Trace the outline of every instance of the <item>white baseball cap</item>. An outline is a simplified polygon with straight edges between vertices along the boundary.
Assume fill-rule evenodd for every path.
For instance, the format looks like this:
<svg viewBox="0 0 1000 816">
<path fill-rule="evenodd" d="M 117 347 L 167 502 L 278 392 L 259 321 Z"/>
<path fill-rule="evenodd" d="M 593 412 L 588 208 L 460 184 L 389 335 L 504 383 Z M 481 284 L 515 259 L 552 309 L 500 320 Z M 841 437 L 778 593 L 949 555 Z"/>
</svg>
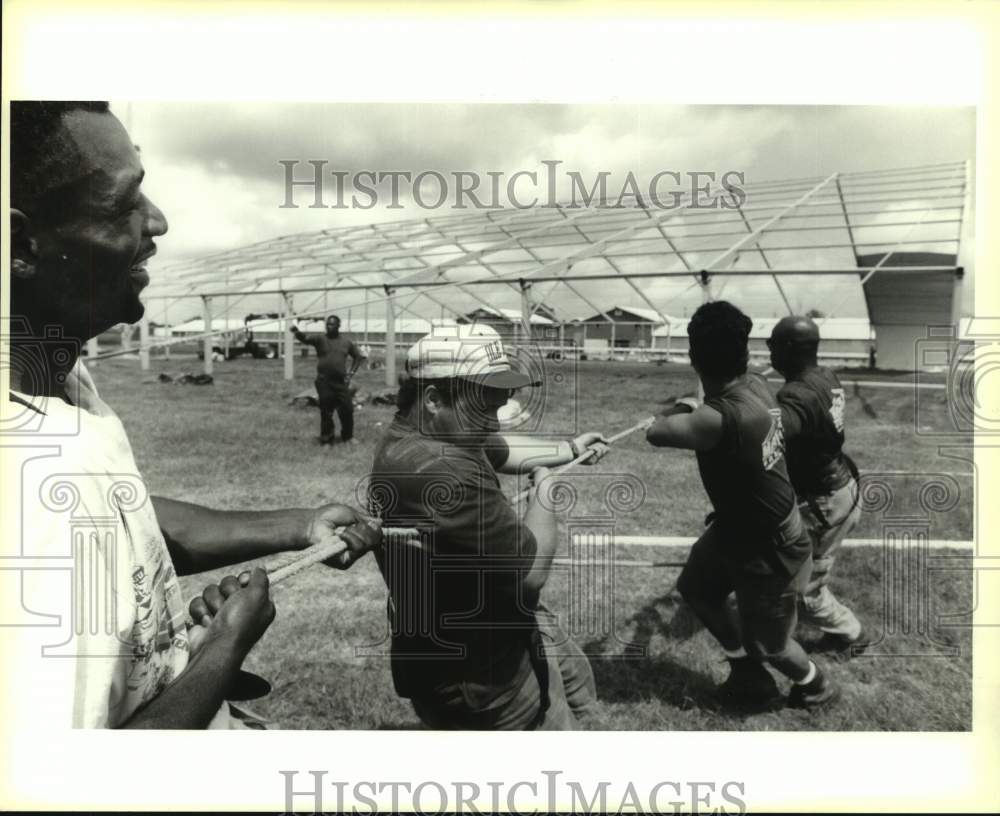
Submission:
<svg viewBox="0 0 1000 816">
<path fill-rule="evenodd" d="M 512 389 L 541 385 L 541 381 L 533 381 L 529 375 L 515 370 L 511 365 L 498 332 L 489 325 L 474 323 L 436 327 L 412 346 L 407 353 L 406 370 L 412 377 L 427 379 L 446 378 L 460 378 L 474 381 L 484 386 L 505 389 Z"/>
</svg>

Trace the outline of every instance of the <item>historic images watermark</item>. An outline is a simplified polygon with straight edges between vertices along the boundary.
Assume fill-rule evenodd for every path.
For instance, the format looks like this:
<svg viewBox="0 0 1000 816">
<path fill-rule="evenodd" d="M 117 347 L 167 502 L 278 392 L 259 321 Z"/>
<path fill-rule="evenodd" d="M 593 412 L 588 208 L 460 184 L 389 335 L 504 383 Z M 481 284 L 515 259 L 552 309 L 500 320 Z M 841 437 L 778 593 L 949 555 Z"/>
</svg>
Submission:
<svg viewBox="0 0 1000 816">
<path fill-rule="evenodd" d="M 327 770 L 281 770 L 285 813 L 332 812 L 359 814 L 385 812 L 458 813 L 539 813 L 566 810 L 575 813 L 629 812 L 634 813 L 746 813 L 745 782 L 712 780 L 700 781 L 662 780 L 650 785 L 628 781 L 583 781 L 566 779 L 561 770 L 543 770 L 539 777 L 499 781 L 470 780 L 424 781 L 361 780 L 349 781 L 330 778 Z"/>
<path fill-rule="evenodd" d="M 739 209 L 746 201 L 744 172 L 707 170 L 682 171 L 667 169 L 639 177 L 630 169 L 624 176 L 605 169 L 591 174 L 561 168 L 562 160 L 541 160 L 544 169 L 518 170 L 513 172 L 468 170 L 443 172 L 431 168 L 418 171 L 364 169 L 352 172 L 331 168 L 327 159 L 281 159 L 283 196 L 280 208 L 372 209 L 381 206 L 387 209 L 404 209 L 404 199 L 420 209 L 499 210 L 509 207 L 520 209 L 544 207 L 616 209 L 636 205 L 661 209 Z"/>
</svg>

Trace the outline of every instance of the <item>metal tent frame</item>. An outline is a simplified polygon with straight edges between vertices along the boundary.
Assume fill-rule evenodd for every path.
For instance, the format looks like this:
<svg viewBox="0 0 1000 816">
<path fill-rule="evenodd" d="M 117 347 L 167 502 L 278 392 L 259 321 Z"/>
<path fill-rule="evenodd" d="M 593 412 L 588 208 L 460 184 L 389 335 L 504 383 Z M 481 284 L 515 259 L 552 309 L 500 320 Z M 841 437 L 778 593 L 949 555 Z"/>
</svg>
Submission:
<svg viewBox="0 0 1000 816">
<path fill-rule="evenodd" d="M 144 299 L 165 309 L 190 299 L 200 300 L 206 332 L 193 338 L 153 339 L 145 317 L 140 325 L 139 351 L 143 369 L 148 368 L 150 349 L 202 340 L 205 371 L 212 372 L 212 340 L 225 332 L 213 330 L 213 318 L 228 318 L 246 298 L 273 298 L 283 329 L 284 378 L 294 377 L 293 320 L 327 314 L 332 292 L 339 312 L 363 309 L 366 325 L 372 310 L 385 322 L 386 384 L 395 385 L 395 319 L 404 315 L 426 319 L 464 315 L 483 304 L 492 307 L 512 303 L 520 309 L 524 337 L 530 337 L 530 319 L 536 308 L 556 293 L 613 322 L 604 309 L 616 286 L 671 325 L 669 301 L 678 296 L 677 287 L 701 289 L 703 301 L 718 295 L 732 278 L 769 278 L 786 309 L 793 310 L 787 289 L 795 277 L 846 276 L 863 283 L 878 273 L 894 253 L 923 248 L 955 256 L 955 266 L 893 267 L 893 272 L 960 272 L 959 257 L 971 194 L 969 161 L 959 162 L 744 184 L 745 198 L 717 187 L 695 202 L 688 194 L 680 205 L 665 210 L 637 197 L 516 209 L 478 210 L 443 216 L 343 227 L 285 236 L 156 268 Z M 876 252 L 884 253 L 878 266 L 859 268 L 857 257 Z M 697 206 L 714 197 L 716 207 Z M 121 350 L 95 356 L 99 359 L 125 352 Z M 724 281 L 717 292 L 712 290 L 716 278 Z M 824 309 L 831 317 L 841 304 Z"/>
</svg>

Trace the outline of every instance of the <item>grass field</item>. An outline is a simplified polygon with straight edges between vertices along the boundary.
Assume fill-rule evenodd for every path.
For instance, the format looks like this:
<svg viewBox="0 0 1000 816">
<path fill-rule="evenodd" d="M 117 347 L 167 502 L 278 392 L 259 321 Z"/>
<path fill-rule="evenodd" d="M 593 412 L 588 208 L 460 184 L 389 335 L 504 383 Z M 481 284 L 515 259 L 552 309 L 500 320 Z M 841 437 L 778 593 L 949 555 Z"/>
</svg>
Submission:
<svg viewBox="0 0 1000 816">
<path fill-rule="evenodd" d="M 972 580 L 960 550 L 934 550 L 928 571 L 907 590 L 898 583 L 902 564 L 875 546 L 845 550 L 832 586 L 882 639 L 872 655 L 825 663 L 844 690 L 844 698 L 830 710 L 812 714 L 788 710 L 743 717 L 717 710 L 710 698 L 712 687 L 726 675 L 720 652 L 704 631 L 694 631 L 671 597 L 675 569 L 621 568 L 609 603 L 612 628 L 578 638 L 592 659 L 601 705 L 589 728 L 689 730 L 968 730 L 971 726 L 971 638 L 965 624 L 972 606 Z M 224 508 L 261 509 L 355 500 L 355 491 L 370 465 L 375 440 L 392 415 L 391 408 L 367 406 L 356 414 L 357 447 L 319 448 L 317 411 L 290 407 L 287 398 L 312 385 L 311 361 L 300 361 L 294 383 L 282 380 L 280 361 L 242 360 L 215 364 L 215 384 L 201 387 L 145 382 L 135 361 L 110 360 L 91 368 L 103 396 L 119 413 L 130 434 L 139 466 L 153 492 Z M 278 618 L 248 660 L 248 667 L 270 679 L 275 691 L 253 706 L 285 728 L 358 729 L 419 727 L 407 701 L 396 698 L 381 644 L 387 636 L 384 584 L 370 556 L 345 573 L 320 568 L 303 573 L 275 590 Z M 885 472 L 893 504 L 866 514 L 852 537 L 880 538 L 889 516 L 919 513 L 919 479 L 891 473 L 956 473 L 957 499 L 929 517 L 930 538 L 966 540 L 972 538 L 973 508 L 969 462 L 940 455 L 936 438 L 914 431 L 917 419 L 925 431 L 946 421 L 944 391 L 923 392 L 918 415 L 912 390 L 864 387 L 848 401 L 849 450 L 863 472 Z M 568 525 L 599 511 L 607 484 L 623 473 L 639 479 L 646 494 L 640 506 L 615 518 L 615 531 L 627 535 L 696 535 L 708 510 L 692 454 L 652 449 L 638 433 L 622 442 L 598 467 L 577 470 L 571 480 L 580 495 Z M 614 433 L 651 414 L 666 397 L 693 389 L 693 374 L 684 366 L 587 362 L 558 372 L 562 385 L 536 414 L 543 431 L 569 433 L 574 427 Z M 630 559 L 683 560 L 684 550 L 634 546 L 620 549 L 619 556 Z M 566 572 L 554 573 L 543 596 L 556 613 L 569 607 Z M 154 360 L 151 381 L 159 371 L 198 373 L 199 362 Z M 383 373 L 361 372 L 356 380 L 364 390 L 381 390 Z M 189 595 L 221 572 L 184 578 Z M 807 644 L 816 633 L 803 632 Z"/>
</svg>

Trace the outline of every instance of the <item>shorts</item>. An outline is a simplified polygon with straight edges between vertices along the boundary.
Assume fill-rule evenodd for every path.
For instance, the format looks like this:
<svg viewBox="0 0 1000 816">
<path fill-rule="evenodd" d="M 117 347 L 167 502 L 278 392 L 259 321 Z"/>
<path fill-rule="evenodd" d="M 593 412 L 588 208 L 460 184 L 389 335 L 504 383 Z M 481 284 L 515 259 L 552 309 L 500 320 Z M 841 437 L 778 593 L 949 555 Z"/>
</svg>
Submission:
<svg viewBox="0 0 1000 816">
<path fill-rule="evenodd" d="M 793 575 L 761 557 L 745 561 L 734 560 L 732 553 L 746 550 L 756 542 L 733 542 L 732 537 L 740 534 L 731 528 L 725 529 L 715 520 L 693 545 L 686 564 L 678 580 L 678 588 L 685 600 L 692 605 L 724 606 L 730 593 L 735 591 L 744 647 L 752 655 L 763 658 L 782 652 L 795 631 L 799 599 L 805 591 L 811 572 L 811 558 L 807 552 Z M 781 541 L 778 546 L 793 545 L 798 548 L 807 536 L 799 521 L 789 520 L 779 537 L 793 537 L 796 541 Z M 798 508 L 792 512 L 798 516 Z"/>
</svg>

